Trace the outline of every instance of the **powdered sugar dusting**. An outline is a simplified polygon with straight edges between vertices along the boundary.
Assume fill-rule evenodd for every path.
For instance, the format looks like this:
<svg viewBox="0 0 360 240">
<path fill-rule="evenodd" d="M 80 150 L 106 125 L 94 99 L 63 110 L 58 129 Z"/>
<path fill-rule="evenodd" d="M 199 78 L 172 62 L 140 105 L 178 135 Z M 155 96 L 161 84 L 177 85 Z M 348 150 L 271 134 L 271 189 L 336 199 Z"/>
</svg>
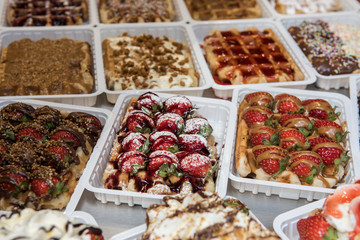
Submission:
<svg viewBox="0 0 360 240">
<path fill-rule="evenodd" d="M 173 139 L 177 141 L 177 138 L 175 134 L 171 132 L 167 131 L 155 131 L 157 132 L 153 132 L 149 137 L 149 139 L 151 142 L 155 142 L 159 137 L 164 137 L 164 136 L 173 138 Z"/>
<path fill-rule="evenodd" d="M 137 105 L 144 106 L 152 106 L 150 105 L 154 104 L 158 105 L 161 101 L 160 97 L 158 95 L 151 93 L 146 93 L 142 95 L 141 95 L 137 101 Z"/>
<path fill-rule="evenodd" d="M 175 97 L 171 97 L 166 100 L 165 100 L 164 104 L 166 108 L 170 108 L 168 107 L 179 104 L 183 104 L 185 106 L 191 106 L 192 108 L 192 103 L 189 99 L 184 96 L 173 96 Z"/>
<path fill-rule="evenodd" d="M 175 123 L 178 122 L 181 124 L 184 124 L 184 122 L 183 118 L 179 115 L 175 113 L 165 113 L 161 115 L 160 115 L 157 120 L 157 125 L 161 125 L 164 121 L 170 121 Z"/>
<path fill-rule="evenodd" d="M 181 166 L 183 169 L 196 168 L 201 167 L 205 165 L 211 164 L 210 161 L 209 157 L 206 156 L 198 153 L 193 153 L 183 158 L 181 162 Z"/>
<path fill-rule="evenodd" d="M 164 156 L 168 157 L 173 163 L 178 164 L 178 159 L 176 155 L 169 151 L 163 150 L 158 150 L 153 152 L 149 155 L 150 161 L 153 158 Z"/>
<path fill-rule="evenodd" d="M 182 134 L 179 136 L 179 140 L 181 144 L 188 144 L 201 143 L 204 147 L 208 147 L 207 139 L 202 136 L 197 134 Z"/>
<path fill-rule="evenodd" d="M 124 147 L 122 148 L 127 147 L 127 145 L 131 143 L 136 148 L 140 147 L 145 142 L 147 138 L 142 134 L 138 132 L 131 132 L 122 140 L 122 145 Z"/>
<path fill-rule="evenodd" d="M 195 133 L 199 131 L 200 129 L 200 127 L 208 125 L 208 121 L 206 119 L 202 118 L 194 117 L 196 118 L 187 119 L 185 123 L 185 129 L 184 129 L 186 133 Z"/>
</svg>

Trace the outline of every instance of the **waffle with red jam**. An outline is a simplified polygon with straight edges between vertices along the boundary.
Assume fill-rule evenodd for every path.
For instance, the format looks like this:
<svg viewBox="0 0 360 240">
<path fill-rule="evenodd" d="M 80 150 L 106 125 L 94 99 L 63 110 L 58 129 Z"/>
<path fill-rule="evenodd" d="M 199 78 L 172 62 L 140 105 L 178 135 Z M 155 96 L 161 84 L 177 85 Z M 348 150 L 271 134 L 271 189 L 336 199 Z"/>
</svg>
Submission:
<svg viewBox="0 0 360 240">
<path fill-rule="evenodd" d="M 339 114 L 329 102 L 323 99 L 300 99 L 296 96 L 284 93 L 274 96 L 267 92 L 252 92 L 245 96 L 238 109 L 238 122 L 235 161 L 236 168 L 240 176 L 264 180 L 330 188 L 340 182 L 345 175 L 349 158 L 346 148 L 347 132 L 345 131 L 346 121 L 340 121 Z"/>
<path fill-rule="evenodd" d="M 255 28 L 251 28 L 240 31 L 236 29 L 230 29 L 226 31 L 221 31 L 217 29 L 212 30 L 210 34 L 205 37 L 203 45 L 206 59 L 216 82 L 224 85 L 229 84 L 236 85 L 240 84 L 282 82 L 304 80 L 304 75 L 271 29 L 267 29 L 260 31 Z"/>
<path fill-rule="evenodd" d="M 98 118 L 87 113 L 79 112 L 64 112 L 48 106 L 44 106 L 35 108 L 30 105 L 18 102 L 4 106 L 0 111 L 0 210 L 7 210 L 28 207 L 36 209 L 61 209 L 65 208 L 80 178 L 92 151 L 102 130 L 102 125 Z"/>
<path fill-rule="evenodd" d="M 183 96 L 176 96 L 163 100 L 155 93 L 147 92 L 136 98 L 132 98 L 114 141 L 109 161 L 103 175 L 102 180 L 105 188 L 156 194 L 170 194 L 185 193 L 201 191 L 214 192 L 217 163 L 217 151 L 214 136 L 210 134 L 213 130 L 206 118 L 195 114 L 195 107 L 189 99 Z"/>
</svg>

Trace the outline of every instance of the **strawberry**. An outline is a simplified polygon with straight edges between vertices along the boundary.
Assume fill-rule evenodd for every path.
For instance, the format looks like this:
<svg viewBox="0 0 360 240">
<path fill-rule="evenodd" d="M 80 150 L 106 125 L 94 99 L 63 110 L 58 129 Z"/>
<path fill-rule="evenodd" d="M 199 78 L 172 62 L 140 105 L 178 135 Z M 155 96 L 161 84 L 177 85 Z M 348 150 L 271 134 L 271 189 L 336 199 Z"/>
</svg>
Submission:
<svg viewBox="0 0 360 240">
<path fill-rule="evenodd" d="M 163 114 L 159 114 L 156 118 L 156 127 L 157 131 L 168 131 L 174 133 L 179 133 L 183 131 L 184 126 L 184 122 L 183 118 L 179 115 L 175 113 L 161 113 Z"/>
<path fill-rule="evenodd" d="M 259 166 L 267 173 L 271 175 L 277 173 L 280 169 L 280 164 L 278 160 L 276 159 L 268 158 L 270 159 L 264 159 L 259 162 Z"/>
<path fill-rule="evenodd" d="M 122 147 L 122 151 L 126 152 L 131 151 L 135 151 L 145 143 L 147 139 L 143 134 L 136 132 L 128 132 L 124 137 L 121 142 Z"/>
<path fill-rule="evenodd" d="M 41 196 L 48 195 L 50 191 L 54 191 L 50 189 L 53 188 L 59 183 L 59 179 L 56 177 L 52 176 L 50 181 L 38 178 L 36 178 L 32 179 L 31 184 L 31 189 L 36 195 Z"/>
<path fill-rule="evenodd" d="M 305 177 L 312 176 L 306 179 L 306 180 L 308 184 L 312 184 L 313 176 L 318 173 L 319 173 L 319 168 L 318 166 L 323 163 L 321 156 L 316 153 L 312 151 L 295 151 L 290 154 L 289 165 L 292 171 L 300 177 Z"/>
<path fill-rule="evenodd" d="M 207 174 L 212 168 L 212 166 L 209 157 L 206 156 L 198 153 L 193 153 L 186 156 L 182 159 L 180 164 L 182 169 L 186 172 L 193 176 L 198 177 L 205 177 Z"/>
<path fill-rule="evenodd" d="M 301 105 L 301 100 L 295 96 L 288 94 L 283 93 L 285 94 L 280 94 L 275 97 L 275 106 L 279 113 L 285 114 L 291 112 L 296 112 L 301 109 L 300 108 L 302 104 Z"/>
<path fill-rule="evenodd" d="M 273 145 L 269 146 L 263 145 L 259 145 L 252 148 L 252 151 L 256 159 L 259 155 L 260 155 L 265 152 L 268 152 L 277 153 L 275 154 L 281 157 L 285 157 L 285 156 L 287 153 L 287 151 L 282 148 L 278 146 Z"/>
<path fill-rule="evenodd" d="M 308 126 L 310 122 L 310 119 L 306 116 L 302 114 L 283 114 L 279 120 L 280 125 L 284 127 L 300 128 L 298 127 L 300 127 L 308 129 Z"/>
<path fill-rule="evenodd" d="M 275 130 L 273 128 L 266 126 L 259 125 L 255 125 L 255 126 L 249 129 L 249 139 L 252 146 L 261 145 L 268 143 L 270 144 L 272 139 L 271 140 L 271 136 L 275 134 Z"/>
<path fill-rule="evenodd" d="M 302 103 L 308 113 L 309 116 L 317 119 L 328 120 L 330 116 L 329 117 L 329 113 L 334 112 L 332 107 L 326 100 L 322 99 L 306 99 L 308 100 L 304 100 Z"/>
<path fill-rule="evenodd" d="M 30 127 L 25 127 L 18 131 L 18 133 L 16 135 L 17 139 L 22 138 L 20 137 L 27 136 L 32 137 L 39 141 L 41 141 L 44 136 L 43 134 L 34 128 Z"/>
<path fill-rule="evenodd" d="M 159 139 L 163 139 L 167 142 L 177 142 L 178 140 L 175 134 L 171 132 L 167 131 L 156 131 L 152 133 L 151 133 L 149 137 L 150 142 L 154 142 L 153 143 Z"/>
<path fill-rule="evenodd" d="M 313 149 L 317 144 L 324 143 L 335 143 L 335 141 L 327 138 L 320 137 L 316 137 L 314 138 L 310 138 L 307 140 L 310 144 L 310 148 Z"/>
<path fill-rule="evenodd" d="M 58 159 L 59 159 L 66 165 L 62 165 L 67 167 L 74 162 L 77 164 L 78 164 L 79 160 L 74 149 L 75 148 L 73 148 L 67 144 L 62 142 L 56 142 L 48 141 L 49 144 L 45 149 L 50 152 L 56 155 Z M 53 168 L 57 168 L 55 167 L 58 165 L 54 164 Z M 49 161 L 50 165 L 52 165 L 51 164 Z M 57 161 L 59 160 L 54 160 Z"/>
<path fill-rule="evenodd" d="M 130 152 L 121 153 L 118 157 L 117 159 L 118 163 L 117 162 L 118 167 L 121 171 L 122 172 L 126 173 L 130 173 L 135 170 L 133 165 L 138 165 L 140 166 L 144 165 L 147 158 L 145 154 L 139 151 L 128 151 Z"/>
<path fill-rule="evenodd" d="M 274 100 L 271 94 L 267 92 L 259 91 L 260 92 L 256 92 L 250 93 L 245 96 L 245 100 L 247 101 L 250 106 L 264 106 L 266 107 L 270 105 L 273 101 Z"/>
<path fill-rule="evenodd" d="M 194 118 L 186 119 L 185 125 L 184 132 L 190 134 L 199 134 L 205 137 L 207 137 L 211 134 L 213 130 L 211 126 L 205 118 L 197 117 L 192 117 Z"/>
<path fill-rule="evenodd" d="M 343 133 L 341 126 L 338 124 L 334 122 L 327 120 L 318 120 L 314 121 L 314 126 L 317 130 L 317 131 L 320 136 L 321 137 L 325 137 L 329 138 L 333 140 L 337 140 L 342 141 L 342 135 L 343 137 L 342 131 Z"/>
<path fill-rule="evenodd" d="M 15 124 L 18 124 L 24 122 L 29 122 L 33 121 L 35 109 L 31 106 L 27 104 L 19 102 L 15 103 L 13 103 L 8 105 L 1 110 L 2 120 L 7 120 Z"/>
<path fill-rule="evenodd" d="M 136 106 L 135 104 L 136 109 L 141 110 L 144 108 L 149 109 L 147 110 L 153 113 L 155 113 L 161 111 L 162 107 L 162 102 L 160 98 L 157 94 L 151 92 L 147 92 L 139 96 L 138 100 L 136 102 Z"/>
<path fill-rule="evenodd" d="M 155 125 L 154 121 L 150 116 L 143 112 L 138 110 L 133 110 L 135 111 L 130 112 L 126 120 L 126 126 L 128 131 L 135 132 L 147 133 L 151 132 Z"/>
<path fill-rule="evenodd" d="M 267 119 L 269 119 L 272 113 L 273 112 L 269 109 L 265 107 L 261 106 L 257 106 L 255 107 L 251 107 L 246 110 L 243 114 L 242 117 L 248 126 L 249 127 L 253 126 L 255 124 L 259 124 L 263 125 Z"/>
<path fill-rule="evenodd" d="M 170 165 L 174 164 L 176 168 L 177 167 L 179 163 L 178 159 L 175 154 L 165 150 L 159 150 L 151 153 L 149 156 L 150 161 L 148 165 L 148 170 L 150 174 L 150 175 L 159 174 L 161 177 L 161 173 L 156 173 L 160 168 L 163 164 L 168 163 L 168 166 L 172 166 Z"/>
<path fill-rule="evenodd" d="M 336 159 L 341 158 L 341 154 L 344 152 L 339 144 L 339 147 L 321 147 L 315 150 L 315 152 L 319 154 L 322 158 L 324 163 L 329 165 L 333 165 L 335 160 Z"/>
<path fill-rule="evenodd" d="M 85 235 L 89 235 L 90 236 L 90 240 L 104 240 L 104 238 L 101 233 L 95 233 L 89 232 Z"/>
<path fill-rule="evenodd" d="M 185 116 L 185 117 L 192 113 L 193 107 L 192 103 L 189 99 L 184 96 L 173 96 L 175 97 L 171 97 L 165 100 L 164 105 L 165 108 L 167 112 L 174 113 L 175 113 L 181 116 Z"/>
<path fill-rule="evenodd" d="M 152 151 L 163 150 L 167 150 L 172 152 L 176 152 L 178 147 L 173 141 L 168 141 L 164 138 L 158 138 L 153 144 L 151 149 Z"/>
<path fill-rule="evenodd" d="M 290 149 L 295 150 L 299 149 L 297 148 L 305 149 L 309 147 L 305 145 L 306 139 L 305 137 L 299 130 L 290 128 L 285 128 L 281 130 L 280 133 L 279 138 L 280 136 L 280 141 L 279 145 L 283 148 L 290 150 Z"/>
<path fill-rule="evenodd" d="M 28 184 L 28 179 L 27 177 L 24 169 L 10 165 L 10 166 L 5 167 L 1 170 L 0 177 L 0 189 L 4 191 L 8 192 L 14 195 L 23 190 L 27 190 Z"/>
<path fill-rule="evenodd" d="M 182 149 L 185 151 L 189 152 L 193 152 L 198 151 L 207 152 L 207 149 L 208 145 L 207 141 L 203 136 L 195 134 L 181 134 L 178 139 L 179 139 L 179 143 Z"/>
<path fill-rule="evenodd" d="M 337 239 L 335 231 L 322 215 L 314 215 L 307 218 L 299 220 L 297 224 L 297 227 L 300 237 L 301 240 L 310 240 L 331 239 Z"/>
<path fill-rule="evenodd" d="M 64 129 L 65 130 L 59 130 L 54 132 L 50 138 L 52 140 L 61 140 L 66 142 L 69 143 L 72 147 L 76 149 L 77 147 L 81 145 L 81 142 L 79 138 L 73 133 Z"/>
</svg>

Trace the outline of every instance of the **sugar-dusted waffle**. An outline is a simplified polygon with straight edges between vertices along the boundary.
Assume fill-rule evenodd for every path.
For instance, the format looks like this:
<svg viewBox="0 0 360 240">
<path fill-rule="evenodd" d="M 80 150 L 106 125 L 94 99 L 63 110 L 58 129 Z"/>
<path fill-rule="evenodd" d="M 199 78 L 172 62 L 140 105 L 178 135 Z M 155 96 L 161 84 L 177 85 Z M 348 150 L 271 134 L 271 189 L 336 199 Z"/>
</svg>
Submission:
<svg viewBox="0 0 360 240">
<path fill-rule="evenodd" d="M 256 0 L 221 0 L 217 1 L 209 0 L 199 0 L 195 1 L 191 0 L 186 0 L 185 2 L 190 12 L 193 19 L 198 20 L 210 20 L 233 19 L 258 18 L 261 17 L 261 9 Z"/>
<path fill-rule="evenodd" d="M 267 29 L 260 31 L 255 28 L 250 28 L 245 30 L 239 31 L 236 29 L 230 29 L 226 31 L 222 31 L 215 29 L 208 35 L 204 39 L 204 48 L 208 64 L 213 75 L 220 84 L 230 84 L 234 85 L 252 83 L 281 82 L 303 80 L 304 75 L 271 29 Z"/>
<path fill-rule="evenodd" d="M 302 14 L 321 13 L 325 13 L 329 12 L 340 11 L 341 9 L 341 4 L 339 0 L 269 0 L 270 4 L 275 8 L 278 13 L 283 14 L 293 15 L 294 14 Z"/>
<path fill-rule="evenodd" d="M 7 21 L 10 26 L 53 26 L 76 25 L 80 25 L 88 19 L 88 5 L 86 0 L 9 0 L 9 5 L 7 15 Z"/>
</svg>

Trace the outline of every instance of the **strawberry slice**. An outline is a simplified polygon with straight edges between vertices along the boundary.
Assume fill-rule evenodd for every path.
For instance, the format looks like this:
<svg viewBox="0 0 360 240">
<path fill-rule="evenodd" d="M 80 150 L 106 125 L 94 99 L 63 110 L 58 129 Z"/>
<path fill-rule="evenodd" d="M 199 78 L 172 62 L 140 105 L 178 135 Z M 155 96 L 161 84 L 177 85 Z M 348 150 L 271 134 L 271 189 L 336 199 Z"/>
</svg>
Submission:
<svg viewBox="0 0 360 240">
<path fill-rule="evenodd" d="M 60 130 L 56 131 L 55 129 L 55 131 L 51 137 L 50 138 L 50 139 L 55 141 L 58 140 L 60 141 L 61 140 L 66 142 L 70 144 L 75 149 L 81 145 L 81 141 L 79 137 L 72 132 L 65 130 Z"/>
<path fill-rule="evenodd" d="M 305 181 L 309 184 L 311 184 L 313 180 L 313 176 L 319 173 L 320 171 L 320 167 L 319 165 L 323 163 L 321 156 L 318 154 L 312 151 L 294 151 L 290 154 L 289 165 L 291 170 L 300 177 L 308 177 Z"/>
<path fill-rule="evenodd" d="M 178 114 L 174 113 L 160 113 L 156 118 L 156 127 L 157 131 L 168 131 L 174 133 L 180 133 L 183 131 L 184 125 L 184 121 L 182 117 Z"/>
<path fill-rule="evenodd" d="M 59 179 L 55 177 L 52 177 L 50 182 L 45 180 L 36 178 L 31 181 L 31 189 L 36 195 L 41 196 L 47 195 L 49 191 L 50 187 L 55 186 L 59 181 Z"/>
<path fill-rule="evenodd" d="M 121 171 L 121 172 L 128 173 L 130 174 L 133 170 L 134 172 L 134 165 L 142 166 L 144 165 L 147 158 L 145 154 L 139 151 L 128 151 L 130 152 L 125 152 L 120 154 L 117 159 L 117 163 L 118 167 Z"/>
<path fill-rule="evenodd" d="M 253 146 L 252 151 L 254 155 L 256 159 L 257 158 L 262 154 L 270 151 L 275 154 L 281 157 L 285 157 L 287 153 L 288 152 L 284 149 L 278 146 L 272 145 L 268 146 L 264 145 L 259 145 L 254 147 Z"/>
<path fill-rule="evenodd" d="M 93 115 L 87 113 L 81 112 L 72 112 L 65 118 L 68 120 L 76 124 L 76 125 L 84 130 L 84 132 L 97 138 L 100 134 L 102 129 L 102 125 L 100 120 L 96 117 Z"/>
<path fill-rule="evenodd" d="M 307 218 L 299 220 L 297 224 L 297 227 L 300 237 L 301 240 L 310 240 L 331 239 L 337 239 L 336 229 L 335 231 L 322 215 L 314 215 Z"/>
<path fill-rule="evenodd" d="M 171 97 L 165 100 L 164 105 L 165 108 L 167 112 L 174 113 L 178 114 L 178 115 L 186 117 L 188 115 L 192 113 L 193 107 L 192 103 L 187 97 L 183 96 L 173 96 L 175 97 Z"/>
<path fill-rule="evenodd" d="M 286 114 L 290 112 L 294 112 L 293 113 L 298 111 L 302 105 L 301 100 L 295 96 L 288 94 L 284 93 L 276 96 L 275 97 L 275 107 L 279 113 Z"/>
<path fill-rule="evenodd" d="M 269 109 L 265 107 L 261 106 L 254 106 L 256 107 L 251 107 L 246 110 L 243 114 L 242 117 L 245 121 L 249 128 L 255 124 L 259 124 L 264 125 L 265 121 L 270 118 L 271 114 L 272 116 L 272 111 Z"/>
<path fill-rule="evenodd" d="M 206 153 L 209 151 L 207 149 L 208 145 L 207 140 L 203 136 L 196 134 L 181 134 L 179 137 L 179 143 L 181 147 L 182 150 L 189 152 L 193 152 L 198 151 Z"/>
<path fill-rule="evenodd" d="M 283 171 L 286 167 L 286 156 L 287 152 L 283 149 L 278 146 L 272 145 L 268 146 L 264 145 L 258 145 L 254 147 L 253 146 L 252 150 L 255 157 L 255 161 L 257 162 L 258 166 L 262 168 L 265 172 L 271 175 L 275 176 Z"/>
<path fill-rule="evenodd" d="M 18 131 L 17 135 L 16 133 L 16 138 L 19 139 L 24 136 L 28 136 L 34 138 L 39 141 L 41 141 L 43 139 L 44 135 L 40 132 L 34 128 L 30 127 L 25 127 Z"/>
<path fill-rule="evenodd" d="M 97 233 L 89 232 L 85 234 L 90 236 L 90 240 L 104 240 L 104 238 L 102 234 L 103 233 Z M 90 228 L 93 229 L 95 228 Z"/>
<path fill-rule="evenodd" d="M 19 192 L 27 190 L 29 181 L 28 180 L 25 169 L 22 168 L 18 166 L 12 165 L 8 165 L 3 167 L 0 169 L 0 189 L 11 194 L 11 195 L 16 196 Z"/>
<path fill-rule="evenodd" d="M 205 177 L 212 167 L 209 157 L 206 156 L 198 153 L 193 153 L 188 155 L 182 159 L 180 165 L 181 165 L 181 169 L 193 176 L 202 178 Z"/>
<path fill-rule="evenodd" d="M 334 111 L 332 107 L 326 100 L 322 99 L 308 99 L 301 102 L 309 116 L 318 119 L 325 120 L 329 120 L 333 117 L 335 117 Z"/>
<path fill-rule="evenodd" d="M 135 111 L 130 112 L 127 118 L 126 122 L 126 126 L 127 130 L 133 132 L 150 133 L 154 127 L 155 125 L 154 120 L 148 115 L 142 111 L 138 110 L 133 110 Z"/>
<path fill-rule="evenodd" d="M 267 143 L 271 144 L 271 140 L 275 141 L 274 136 L 272 140 L 271 137 L 271 136 L 275 134 L 275 129 L 271 128 L 272 127 L 265 126 L 259 125 L 261 126 L 256 125 L 255 126 L 249 129 L 249 139 L 252 146 L 261 145 L 267 144 Z"/>
<path fill-rule="evenodd" d="M 135 104 L 136 109 L 141 110 L 144 108 L 148 109 L 150 112 L 154 113 L 158 112 L 162 110 L 162 102 L 159 96 L 156 94 L 152 92 L 147 92 L 139 96 L 138 100 L 136 102 L 136 106 Z"/>
<path fill-rule="evenodd" d="M 185 123 L 185 127 L 184 132 L 190 134 L 199 134 L 205 137 L 205 138 L 209 136 L 212 132 L 213 130 L 207 119 L 199 117 L 192 117 L 194 118 L 186 119 Z"/>
<path fill-rule="evenodd" d="M 1 115 L 3 120 L 6 120 L 11 122 L 15 124 L 18 124 L 24 122 L 29 122 L 33 121 L 34 117 L 35 109 L 30 105 L 24 103 L 18 102 L 16 103 L 12 103 L 1 109 Z"/>
<path fill-rule="evenodd" d="M 66 143 L 59 141 L 49 141 L 45 144 L 48 145 L 44 148 L 48 151 L 56 155 L 58 159 L 59 159 L 66 165 L 64 166 L 68 166 L 73 163 L 78 164 L 79 162 L 79 160 L 77 156 L 76 157 L 76 153 L 75 149 Z"/>
<path fill-rule="evenodd" d="M 335 141 L 327 138 L 319 137 L 311 137 L 310 139 L 309 137 L 307 141 L 310 143 L 310 148 L 313 149 L 317 144 L 324 143 L 335 143 Z"/>
<path fill-rule="evenodd" d="M 283 148 L 287 149 L 288 150 L 303 150 L 309 148 L 309 145 L 305 144 L 306 143 L 306 139 L 304 135 L 299 130 L 290 128 L 285 128 L 281 130 L 279 134 L 280 141 L 279 145 Z"/>
<path fill-rule="evenodd" d="M 261 91 L 257 92 L 250 93 L 245 96 L 245 100 L 247 101 L 250 106 L 263 106 L 267 107 L 268 106 L 274 101 L 273 97 L 270 93 Z"/>
<path fill-rule="evenodd" d="M 159 175 L 164 177 L 166 175 L 168 174 L 157 172 L 166 162 L 170 167 L 173 163 L 177 169 L 179 162 L 179 161 L 175 154 L 171 153 L 170 151 L 162 150 L 158 150 L 153 152 L 149 155 L 149 157 L 150 161 L 148 165 L 148 170 L 151 176 L 152 175 Z"/>
<path fill-rule="evenodd" d="M 122 151 L 126 152 L 131 151 L 135 151 L 145 143 L 147 139 L 144 135 L 138 132 L 128 132 L 124 137 L 121 142 L 122 147 Z"/>
<path fill-rule="evenodd" d="M 278 172 L 279 172 L 280 168 L 280 161 L 276 159 L 268 158 L 269 159 L 264 159 L 259 162 L 259 166 L 268 174 L 272 175 Z"/>
<path fill-rule="evenodd" d="M 340 143 L 343 139 L 343 132 L 342 127 L 338 124 L 334 122 L 327 120 L 316 120 L 314 123 L 314 127 L 316 128 L 318 133 L 320 136 L 321 137 L 329 138 L 333 140 L 339 140 Z"/>
</svg>

